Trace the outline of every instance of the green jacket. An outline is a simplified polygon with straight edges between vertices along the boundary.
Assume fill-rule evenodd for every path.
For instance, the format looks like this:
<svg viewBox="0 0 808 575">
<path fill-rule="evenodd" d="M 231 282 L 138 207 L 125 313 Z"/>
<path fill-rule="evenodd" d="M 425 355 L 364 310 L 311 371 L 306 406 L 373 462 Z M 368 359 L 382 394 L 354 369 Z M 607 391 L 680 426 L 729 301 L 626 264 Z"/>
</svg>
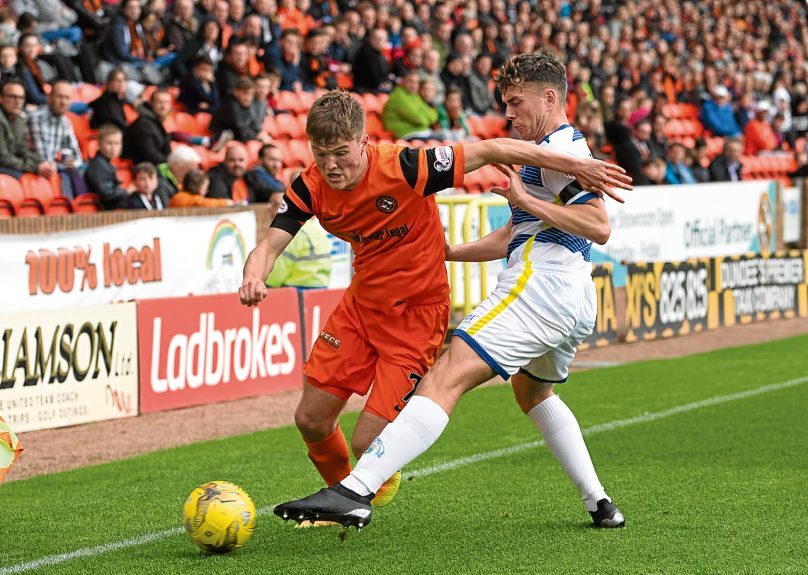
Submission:
<svg viewBox="0 0 808 575">
<path fill-rule="evenodd" d="M 431 130 L 438 120 L 438 112 L 424 101 L 419 94 L 414 94 L 407 91 L 398 85 L 392 92 L 383 109 L 382 116 L 382 121 L 385 129 L 394 133 L 396 138 L 401 138 L 411 133 L 420 131 Z"/>
<path fill-rule="evenodd" d="M 18 118 L 13 124 L 9 123 L 5 111 L 0 108 L 0 167 L 13 170 L 36 173 L 39 164 L 44 160 L 40 156 L 28 149 L 25 136 L 26 126 L 26 118 Z"/>
<path fill-rule="evenodd" d="M 277 259 L 273 269 L 266 281 L 267 287 L 281 287 L 288 286 L 302 288 L 323 288 L 328 286 L 331 273 L 331 241 L 325 232 L 316 220 L 312 219 L 308 221 L 294 237 L 282 254 Z"/>
</svg>

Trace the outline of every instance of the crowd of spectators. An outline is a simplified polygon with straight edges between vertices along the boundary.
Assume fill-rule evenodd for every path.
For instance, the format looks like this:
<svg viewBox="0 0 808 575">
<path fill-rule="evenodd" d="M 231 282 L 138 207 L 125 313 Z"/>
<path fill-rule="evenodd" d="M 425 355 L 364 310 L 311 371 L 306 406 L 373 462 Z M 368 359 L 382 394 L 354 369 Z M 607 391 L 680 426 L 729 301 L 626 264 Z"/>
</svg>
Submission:
<svg viewBox="0 0 808 575">
<path fill-rule="evenodd" d="M 640 184 L 687 183 L 743 179 L 743 157 L 777 153 L 800 155 L 808 128 L 808 10 L 801 0 L 764 1 L 592 0 L 224 0 L 120 0 L 113 5 L 100 0 L 12 0 L 0 10 L 0 171 L 17 176 L 26 171 L 60 179 L 63 193 L 73 196 L 90 190 L 102 196 L 103 206 L 160 209 L 173 205 L 268 201 L 279 185 L 280 162 L 265 127 L 266 117 L 285 112 L 278 104 L 279 91 L 312 92 L 340 87 L 362 93 L 389 94 L 380 118 L 391 139 L 468 140 L 470 116 L 504 113 L 491 76 L 506 57 L 544 47 L 556 51 L 568 65 L 567 115 L 599 157 L 616 159 Z M 249 170 L 246 147 L 229 144 L 224 161 L 202 179 L 199 164 L 187 170 L 192 145 L 220 149 L 229 142 L 262 142 L 259 165 Z M 176 109 L 211 114 L 211 138 L 165 129 L 168 116 Z M 92 128 L 98 130 L 98 153 L 91 159 L 83 157 L 67 113 L 89 114 Z M 91 103 L 72 102 L 68 94 L 75 82 L 106 85 L 104 93 Z M 669 109 L 685 104 L 694 111 L 688 133 L 672 133 Z M 133 163 L 133 181 L 126 186 L 115 178 L 113 163 L 120 154 Z M 146 85 L 161 86 L 144 99 Z M 165 87 L 179 88 L 177 101 Z"/>
</svg>

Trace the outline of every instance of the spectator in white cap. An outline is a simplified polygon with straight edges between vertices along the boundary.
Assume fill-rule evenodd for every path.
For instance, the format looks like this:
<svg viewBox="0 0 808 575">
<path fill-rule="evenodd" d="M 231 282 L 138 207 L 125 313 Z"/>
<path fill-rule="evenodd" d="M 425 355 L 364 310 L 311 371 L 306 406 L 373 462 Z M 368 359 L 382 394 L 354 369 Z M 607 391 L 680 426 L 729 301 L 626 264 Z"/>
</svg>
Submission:
<svg viewBox="0 0 808 575">
<path fill-rule="evenodd" d="M 745 149 L 745 155 L 750 155 L 754 156 L 758 155 L 762 152 L 771 151 L 777 147 L 777 137 L 768 116 L 773 108 L 768 100 L 763 100 L 757 103 L 755 114 L 755 118 L 749 121 L 746 126 L 744 131 Z"/>
<path fill-rule="evenodd" d="M 701 112 L 701 119 L 705 128 L 717 136 L 734 137 L 740 135 L 741 131 L 735 119 L 728 89 L 722 84 L 718 84 L 713 90 L 713 98 L 708 100 L 703 104 Z"/>
</svg>

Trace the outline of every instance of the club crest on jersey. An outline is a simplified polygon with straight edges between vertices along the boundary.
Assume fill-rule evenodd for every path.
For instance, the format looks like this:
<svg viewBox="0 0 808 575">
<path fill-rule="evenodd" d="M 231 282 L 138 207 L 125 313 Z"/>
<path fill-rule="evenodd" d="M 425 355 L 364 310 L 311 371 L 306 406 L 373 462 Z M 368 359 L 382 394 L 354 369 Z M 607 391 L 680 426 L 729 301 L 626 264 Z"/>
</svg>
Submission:
<svg viewBox="0 0 808 575">
<path fill-rule="evenodd" d="M 453 162 L 453 149 L 448 146 L 442 146 L 434 149 L 435 158 L 434 167 L 438 172 L 448 171 L 452 168 Z"/>
<path fill-rule="evenodd" d="M 388 214 L 394 212 L 398 207 L 398 203 L 396 199 L 390 196 L 380 196 L 376 201 L 376 207 L 381 211 Z"/>
</svg>

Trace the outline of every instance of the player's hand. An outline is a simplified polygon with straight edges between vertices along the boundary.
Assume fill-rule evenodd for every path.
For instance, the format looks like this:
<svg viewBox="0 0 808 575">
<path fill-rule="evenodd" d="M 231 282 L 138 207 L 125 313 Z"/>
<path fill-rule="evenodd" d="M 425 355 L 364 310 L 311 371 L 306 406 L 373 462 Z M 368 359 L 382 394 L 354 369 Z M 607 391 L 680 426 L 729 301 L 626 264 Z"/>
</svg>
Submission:
<svg viewBox="0 0 808 575">
<path fill-rule="evenodd" d="M 530 196 L 525 188 L 519 175 L 511 165 L 499 164 L 495 163 L 494 166 L 509 179 L 510 185 L 508 189 L 498 188 L 492 188 L 490 192 L 501 196 L 508 200 L 510 204 L 517 208 L 524 209 L 527 201 Z"/>
<path fill-rule="evenodd" d="M 625 203 L 624 199 L 613 190 L 618 189 L 632 190 L 632 178 L 626 174 L 624 169 L 617 165 L 591 158 L 582 158 L 575 164 L 572 174 L 577 180 L 583 189 L 597 194 L 602 197 L 606 195 L 621 203 Z"/>
<path fill-rule="evenodd" d="M 245 278 L 241 287 L 239 290 L 239 296 L 242 304 L 248 307 L 253 307 L 257 305 L 266 298 L 268 290 L 264 282 L 259 279 L 253 279 Z"/>
</svg>

